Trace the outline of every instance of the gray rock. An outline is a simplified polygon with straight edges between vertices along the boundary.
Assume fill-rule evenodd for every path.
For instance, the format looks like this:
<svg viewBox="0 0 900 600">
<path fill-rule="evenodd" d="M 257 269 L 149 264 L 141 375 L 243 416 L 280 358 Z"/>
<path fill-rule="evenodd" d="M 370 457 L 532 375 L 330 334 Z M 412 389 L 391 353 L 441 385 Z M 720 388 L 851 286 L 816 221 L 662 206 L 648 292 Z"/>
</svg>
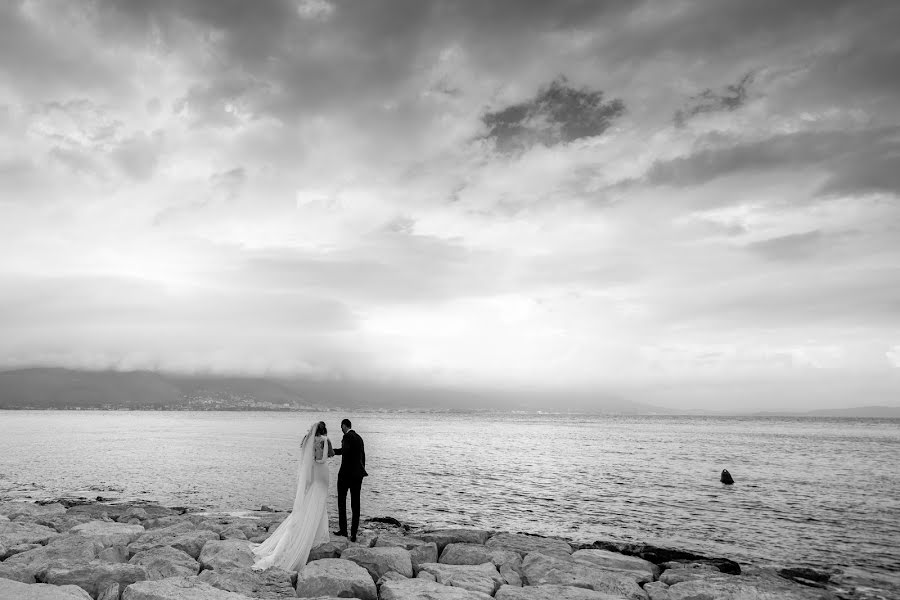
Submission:
<svg viewBox="0 0 900 600">
<path fill-rule="evenodd" d="M 248 600 L 245 595 L 218 589 L 200 580 L 196 577 L 176 577 L 159 580 L 138 582 L 127 587 L 122 594 L 122 600 Z"/>
<path fill-rule="evenodd" d="M 247 540 L 248 538 L 246 534 L 242 529 L 235 527 L 229 527 L 221 532 L 220 531 L 220 536 L 223 540 L 226 539 L 230 539 Z"/>
<path fill-rule="evenodd" d="M 76 586 L 56 586 L 48 584 L 27 584 L 7 579 L 0 578 L 0 598 L 7 600 L 94 600 L 85 591 Z"/>
<path fill-rule="evenodd" d="M 648 594 L 650 600 L 669 600 L 668 589 L 669 586 L 662 582 L 658 581 L 654 581 L 646 584 L 643 587 L 644 591 Z"/>
<path fill-rule="evenodd" d="M 342 551 L 341 558 L 352 561 L 366 569 L 372 577 L 373 581 L 376 581 L 389 571 L 394 571 L 406 577 L 413 577 L 413 572 L 410 552 L 400 547 L 378 547 L 368 548 L 351 546 Z"/>
<path fill-rule="evenodd" d="M 398 547 L 403 548 L 409 551 L 414 573 L 417 573 L 420 564 L 438 562 L 438 556 L 437 545 L 433 542 L 428 542 L 418 539 L 404 536 L 388 534 L 379 535 L 375 543 L 375 547 Z"/>
<path fill-rule="evenodd" d="M 139 565 L 107 563 L 97 560 L 88 564 L 69 567 L 53 567 L 43 570 L 37 576 L 42 582 L 57 585 L 77 585 L 89 593 L 92 597 L 96 597 L 108 587 L 115 583 L 124 588 L 133 583 L 147 579 L 147 571 Z"/>
<path fill-rule="evenodd" d="M 178 525 L 182 526 L 186 530 L 192 530 L 197 528 L 187 515 L 166 515 L 168 516 L 154 517 L 144 520 L 143 525 L 147 530 L 156 529 L 162 529 L 172 527 Z"/>
<path fill-rule="evenodd" d="M 129 544 L 129 551 L 133 554 L 158 546 L 168 545 L 183 551 L 194 558 L 198 558 L 203 547 L 207 542 L 220 539 L 218 534 L 209 530 L 191 530 L 191 523 L 182 523 L 165 528 L 148 530 L 135 541 Z"/>
<path fill-rule="evenodd" d="M 492 600 L 490 595 L 457 587 L 446 586 L 421 578 L 413 579 L 386 581 L 380 590 L 380 600 Z"/>
<path fill-rule="evenodd" d="M 14 555 L 41 547 L 41 544 L 27 543 L 25 544 L 20 544 L 7 548 L 0 546 L 0 560 L 4 560 Z"/>
<path fill-rule="evenodd" d="M 140 537 L 146 530 L 140 525 L 113 522 L 97 521 L 91 521 L 71 527 L 69 533 L 91 538 L 97 541 L 104 547 L 116 546 L 117 545 L 126 546 Z"/>
<path fill-rule="evenodd" d="M 578 550 L 571 555 L 573 559 L 589 562 L 601 568 L 632 574 L 639 586 L 659 578 L 660 570 L 655 564 L 640 558 L 629 556 L 605 550 L 593 549 Z"/>
<path fill-rule="evenodd" d="M 330 541 L 316 546 L 311 549 L 308 559 L 308 562 L 325 558 L 340 558 L 341 552 L 349 546 L 349 541 L 345 538 L 336 537 Z"/>
<path fill-rule="evenodd" d="M 51 528 L 61 533 L 67 533 L 71 528 L 81 524 L 94 521 L 90 515 L 82 514 L 76 514 L 72 515 L 66 514 L 52 515 L 44 517 L 37 517 L 34 522 Z"/>
<path fill-rule="evenodd" d="M 7 579 L 29 584 L 35 583 L 34 571 L 32 569 L 18 565 L 4 563 L 0 561 L 0 579 Z"/>
<path fill-rule="evenodd" d="M 27 521 L 49 516 L 65 514 L 67 509 L 62 505 L 57 503 L 42 505 L 29 502 L 2 502 L 0 505 L 0 515 L 6 516 L 9 521 Z"/>
<path fill-rule="evenodd" d="M 264 571 L 255 571 L 248 568 L 242 568 L 226 571 L 205 570 L 199 575 L 199 579 L 219 589 L 239 593 L 251 598 L 273 599 L 290 598 L 296 597 L 294 588 L 292 584 L 292 573 L 276 568 L 271 568 Z"/>
<path fill-rule="evenodd" d="M 622 597 L 584 588 L 558 585 L 547 585 L 520 587 L 504 585 L 496 592 L 495 600 L 618 600 Z"/>
<path fill-rule="evenodd" d="M 377 600 L 378 594 L 374 581 L 368 571 L 352 561 L 341 559 L 321 559 L 309 563 L 299 572 L 296 585 L 296 593 L 298 597 L 307 598 L 314 598 L 324 596 L 351 598 L 357 598 L 363 600 Z"/>
<path fill-rule="evenodd" d="M 200 569 L 200 564 L 185 552 L 168 546 L 161 546 L 139 552 L 130 559 L 129 563 L 142 566 L 147 570 L 148 579 L 156 580 L 174 577 L 183 577 L 196 575 Z"/>
<path fill-rule="evenodd" d="M 150 516 L 147 510 L 143 508 L 139 507 L 129 507 L 125 512 L 119 520 L 122 521 L 129 519 L 137 519 L 141 521 L 148 520 Z"/>
<path fill-rule="evenodd" d="M 130 553 L 127 547 L 118 545 L 105 548 L 98 553 L 98 559 L 110 563 L 125 563 L 129 562 Z"/>
<path fill-rule="evenodd" d="M 587 588 L 633 600 L 647 600 L 647 595 L 636 582 L 631 574 L 607 570 L 585 561 L 574 559 L 570 556 L 552 556 L 533 551 L 524 558 L 522 568 L 525 579 L 529 585 L 539 585 L 556 584 Z"/>
<path fill-rule="evenodd" d="M 198 559 L 202 569 L 225 570 L 240 568 L 250 568 L 256 560 L 248 541 L 244 540 L 214 540 L 206 543 L 203 547 Z"/>
<path fill-rule="evenodd" d="M 7 549 L 22 544 L 45 544 L 50 540 L 59 536 L 58 532 L 48 527 L 34 523 L 5 521 L 0 523 L 0 545 L 5 546 Z"/>
<path fill-rule="evenodd" d="M 434 576 L 437 583 L 444 585 L 461 588 L 486 594 L 492 596 L 504 582 L 496 568 L 491 562 L 478 565 L 454 565 L 435 563 L 425 563 L 420 566 L 421 572 L 427 572 Z"/>
<path fill-rule="evenodd" d="M 499 572 L 505 583 L 508 585 L 519 587 L 523 586 L 523 582 L 521 574 L 518 569 L 510 564 L 504 564 L 499 567 Z"/>
<path fill-rule="evenodd" d="M 73 506 L 67 510 L 67 514 L 72 515 L 88 515 L 94 520 L 118 520 L 125 517 L 133 507 L 129 504 L 108 504 L 98 502 Z"/>
<path fill-rule="evenodd" d="M 55 538 L 47 545 L 12 556 L 1 564 L 10 568 L 16 568 L 21 576 L 33 575 L 44 569 L 54 567 L 67 567 L 86 564 L 95 559 L 100 549 L 99 544 L 92 539 L 74 535 Z M 22 581 L 20 576 L 17 580 Z"/>
<path fill-rule="evenodd" d="M 384 575 L 376 582 L 376 585 L 379 589 L 386 581 L 397 580 L 403 580 L 408 578 L 394 571 L 389 571 Z"/>
<path fill-rule="evenodd" d="M 441 554 L 439 562 L 444 564 L 467 565 L 476 565 L 489 562 L 498 567 L 504 564 L 520 564 L 522 559 L 518 552 L 501 548 L 494 548 L 483 545 L 463 543 L 451 543 L 446 546 Z"/>
<path fill-rule="evenodd" d="M 409 536 L 429 542 L 433 542 L 437 545 L 439 554 L 444 548 L 447 544 L 456 543 L 485 544 L 488 539 L 493 535 L 493 531 L 473 529 L 443 529 L 426 532 L 413 534 Z"/>
<path fill-rule="evenodd" d="M 488 547 L 510 550 L 517 552 L 523 557 L 531 552 L 539 552 L 546 555 L 557 555 L 564 556 L 571 555 L 573 551 L 572 547 L 566 542 L 558 539 L 518 534 L 500 533 L 492 537 L 484 544 Z"/>
<path fill-rule="evenodd" d="M 417 578 L 426 580 L 436 582 L 436 577 L 431 573 L 424 571 L 419 571 L 417 575 Z"/>
<path fill-rule="evenodd" d="M 666 591 L 668 600 L 703 600 L 710 598 L 730 600 L 734 599 L 747 600 L 820 600 L 831 596 L 820 589 L 808 587 L 769 573 L 732 575 L 697 569 L 676 569 L 665 571 L 659 580 L 669 585 Z"/>
<path fill-rule="evenodd" d="M 120 587 L 118 583 L 111 583 L 97 595 L 96 600 L 119 600 L 120 596 Z"/>
</svg>

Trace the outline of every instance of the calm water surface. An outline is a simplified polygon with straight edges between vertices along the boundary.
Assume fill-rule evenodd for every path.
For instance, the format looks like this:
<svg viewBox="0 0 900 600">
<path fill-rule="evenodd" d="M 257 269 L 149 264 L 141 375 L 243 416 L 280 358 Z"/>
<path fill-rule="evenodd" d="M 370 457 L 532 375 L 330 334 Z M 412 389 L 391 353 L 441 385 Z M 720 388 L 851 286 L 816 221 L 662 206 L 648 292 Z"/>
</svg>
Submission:
<svg viewBox="0 0 900 600">
<path fill-rule="evenodd" d="M 350 415 L 366 444 L 369 474 L 363 488 L 363 516 L 391 516 L 417 524 L 470 526 L 558 535 L 587 542 L 603 538 L 659 543 L 751 563 L 846 567 L 889 577 L 900 570 L 900 420 L 685 417 L 577 417 L 561 415 L 361 413 Z M 263 504 L 288 509 L 292 504 L 298 443 L 311 422 L 325 419 L 335 445 L 340 445 L 339 421 L 345 414 L 279 413 L 87 412 L 0 411 L 0 498 L 46 498 L 75 494 L 150 499 L 168 504 L 231 509 L 256 508 Z M 722 468 L 729 468 L 737 483 L 727 487 L 717 481 Z M 334 482 L 340 458 L 330 463 Z"/>
</svg>

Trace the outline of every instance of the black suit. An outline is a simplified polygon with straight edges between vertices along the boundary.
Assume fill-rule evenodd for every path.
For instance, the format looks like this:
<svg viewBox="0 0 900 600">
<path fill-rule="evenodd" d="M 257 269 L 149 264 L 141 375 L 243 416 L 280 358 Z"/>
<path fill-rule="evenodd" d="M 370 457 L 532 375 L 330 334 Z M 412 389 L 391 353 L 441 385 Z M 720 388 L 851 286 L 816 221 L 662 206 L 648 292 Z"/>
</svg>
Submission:
<svg viewBox="0 0 900 600">
<path fill-rule="evenodd" d="M 368 475 L 365 469 L 365 453 L 363 440 L 354 430 L 348 430 L 344 435 L 342 441 L 342 448 L 334 449 L 335 455 L 342 455 L 342 462 L 339 470 L 337 487 L 338 499 L 338 524 L 340 533 L 347 533 L 346 498 L 348 490 L 351 495 L 352 522 L 349 536 L 355 538 L 358 530 L 360 511 L 360 494 L 363 478 Z"/>
</svg>

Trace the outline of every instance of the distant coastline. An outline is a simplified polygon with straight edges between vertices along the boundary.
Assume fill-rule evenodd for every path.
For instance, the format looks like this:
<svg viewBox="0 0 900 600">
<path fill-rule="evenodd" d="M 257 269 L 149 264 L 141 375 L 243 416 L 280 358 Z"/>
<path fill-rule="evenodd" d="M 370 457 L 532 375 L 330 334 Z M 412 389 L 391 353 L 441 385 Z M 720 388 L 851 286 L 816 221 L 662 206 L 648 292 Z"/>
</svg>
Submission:
<svg viewBox="0 0 900 600">
<path fill-rule="evenodd" d="M 533 397 L 520 398 L 512 391 L 494 404 L 478 393 L 447 390 L 415 390 L 381 387 L 376 396 L 367 384 L 273 378 L 206 375 L 176 375 L 145 371 L 86 371 L 57 368 L 27 368 L 0 371 L 0 410 L 134 411 L 321 412 L 348 411 L 384 412 L 481 413 L 579 415 L 666 416 L 789 418 L 865 418 L 900 419 L 900 406 L 875 405 L 802 411 L 735 411 L 667 408 L 600 395 L 588 406 L 560 407 L 559 403 Z"/>
</svg>

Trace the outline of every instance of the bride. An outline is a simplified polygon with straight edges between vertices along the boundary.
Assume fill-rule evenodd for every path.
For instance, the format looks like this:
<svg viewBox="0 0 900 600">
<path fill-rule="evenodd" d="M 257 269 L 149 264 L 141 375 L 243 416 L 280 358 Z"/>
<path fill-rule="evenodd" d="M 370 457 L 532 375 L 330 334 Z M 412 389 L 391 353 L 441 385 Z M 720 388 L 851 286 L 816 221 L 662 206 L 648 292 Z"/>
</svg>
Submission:
<svg viewBox="0 0 900 600">
<path fill-rule="evenodd" d="M 329 541 L 327 506 L 329 474 L 326 458 L 335 456 L 324 421 L 313 424 L 301 443 L 297 489 L 292 511 L 289 516 L 268 539 L 253 550 L 258 559 L 253 565 L 253 569 L 266 569 L 273 566 L 290 571 L 299 571 L 306 563 L 312 546 Z"/>
</svg>

